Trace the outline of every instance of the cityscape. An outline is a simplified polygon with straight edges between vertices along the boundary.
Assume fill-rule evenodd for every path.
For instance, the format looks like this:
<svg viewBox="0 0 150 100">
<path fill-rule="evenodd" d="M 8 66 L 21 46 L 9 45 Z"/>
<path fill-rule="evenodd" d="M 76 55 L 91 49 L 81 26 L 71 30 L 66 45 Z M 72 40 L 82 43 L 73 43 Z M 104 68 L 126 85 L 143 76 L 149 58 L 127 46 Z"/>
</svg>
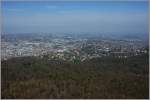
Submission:
<svg viewBox="0 0 150 100">
<path fill-rule="evenodd" d="M 149 99 L 149 39 L 148 18 L 149 20 L 148 11 L 148 0 L 139 1 L 133 0 L 128 1 L 106 0 L 84 0 L 80 1 L 64 0 L 45 0 L 41 1 L 37 0 L 20 1 L 12 0 L 1 0 L 2 15 L 1 27 L 2 25 L 1 38 L 1 99 Z"/>
<path fill-rule="evenodd" d="M 31 56 L 36 56 L 43 57 L 44 55 L 48 55 L 48 58 L 51 59 L 59 59 L 67 61 L 71 61 L 76 60 L 83 61 L 87 59 L 90 59 L 100 57 L 109 56 L 121 58 L 126 58 L 128 57 L 140 55 L 148 53 L 148 49 L 147 48 L 143 43 L 143 41 L 139 40 L 118 40 L 100 39 L 102 40 L 91 38 L 92 39 L 84 38 L 77 38 L 73 36 L 66 36 L 66 35 L 59 37 L 55 36 L 55 38 L 51 38 L 49 41 L 45 40 L 44 36 L 38 35 L 40 36 L 34 37 L 36 39 L 30 40 L 32 39 L 23 40 L 19 39 L 19 37 L 14 41 L 12 41 L 14 38 L 2 39 L 2 47 L 1 54 L 2 60 L 6 60 L 10 58 L 16 57 Z M 40 39 L 40 40 L 37 39 L 41 38 Z"/>
</svg>

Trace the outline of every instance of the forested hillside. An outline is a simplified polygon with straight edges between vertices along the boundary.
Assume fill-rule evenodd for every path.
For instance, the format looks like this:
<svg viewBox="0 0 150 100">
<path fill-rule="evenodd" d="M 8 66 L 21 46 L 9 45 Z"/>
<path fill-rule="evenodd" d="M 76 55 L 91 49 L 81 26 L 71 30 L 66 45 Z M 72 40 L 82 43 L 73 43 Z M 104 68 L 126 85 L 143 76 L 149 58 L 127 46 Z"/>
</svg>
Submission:
<svg viewBox="0 0 150 100">
<path fill-rule="evenodd" d="M 149 74 L 148 55 L 143 55 L 141 56 L 137 56 L 126 59 L 113 58 L 109 57 L 100 58 L 96 58 L 82 62 L 78 61 L 70 62 L 66 62 L 59 60 L 48 60 L 47 58 L 29 57 L 25 57 L 15 58 L 7 60 L 1 62 L 1 70 L 2 74 L 1 83 L 2 89 L 1 94 L 2 92 L 2 98 L 59 98 L 144 98 L 149 98 Z"/>
</svg>

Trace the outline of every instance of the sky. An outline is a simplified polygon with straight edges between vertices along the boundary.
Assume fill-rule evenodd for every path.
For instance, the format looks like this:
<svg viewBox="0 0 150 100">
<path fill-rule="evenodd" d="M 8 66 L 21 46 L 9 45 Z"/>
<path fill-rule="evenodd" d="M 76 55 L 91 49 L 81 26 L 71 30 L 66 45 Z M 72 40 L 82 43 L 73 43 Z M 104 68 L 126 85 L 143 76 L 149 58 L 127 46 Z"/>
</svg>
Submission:
<svg viewBox="0 0 150 100">
<path fill-rule="evenodd" d="M 38 1 L 21 1 L 23 2 L 16 1 L 12 2 L 8 1 L 3 1 L 1 5 L 2 5 L 2 32 L 5 33 L 41 33 L 70 33 L 68 32 L 75 33 L 89 33 L 110 34 L 147 34 L 148 32 L 148 2 L 140 1 L 139 3 L 138 1 L 134 2 L 135 1 L 127 2 L 119 2 L 115 1 L 103 2 L 102 1 L 96 2 L 71 2 L 63 1 L 65 2 L 56 1 L 58 2 L 52 1 L 44 1 L 46 2 Z"/>
</svg>

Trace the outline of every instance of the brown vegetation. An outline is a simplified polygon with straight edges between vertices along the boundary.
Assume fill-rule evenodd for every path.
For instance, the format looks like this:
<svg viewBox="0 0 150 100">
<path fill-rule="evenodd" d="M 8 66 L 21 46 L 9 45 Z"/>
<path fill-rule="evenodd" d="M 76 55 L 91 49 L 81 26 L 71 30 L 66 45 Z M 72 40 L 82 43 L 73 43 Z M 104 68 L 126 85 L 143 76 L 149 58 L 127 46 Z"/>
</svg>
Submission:
<svg viewBox="0 0 150 100">
<path fill-rule="evenodd" d="M 142 98 L 144 99 L 149 97 L 149 93 L 148 72 L 149 68 L 148 67 L 148 55 L 144 55 L 142 56 L 132 57 L 128 59 L 120 59 L 107 57 L 105 58 L 98 58 L 83 62 L 75 62 L 77 63 L 69 62 L 64 62 L 57 60 L 48 60 L 44 58 L 42 59 L 34 57 L 28 57 L 16 58 L 5 61 L 2 61 L 2 98 L 134 98 L 134 99 L 138 98 Z"/>
</svg>

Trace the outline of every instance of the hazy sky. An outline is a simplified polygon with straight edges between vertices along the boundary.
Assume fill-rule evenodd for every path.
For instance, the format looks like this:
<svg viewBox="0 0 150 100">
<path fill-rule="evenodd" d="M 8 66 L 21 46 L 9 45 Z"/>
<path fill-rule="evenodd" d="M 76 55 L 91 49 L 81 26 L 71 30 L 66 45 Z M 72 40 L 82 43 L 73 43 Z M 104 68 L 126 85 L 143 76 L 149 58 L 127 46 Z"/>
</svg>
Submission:
<svg viewBox="0 0 150 100">
<path fill-rule="evenodd" d="M 52 33 L 57 32 L 61 33 L 68 32 L 79 33 L 77 32 L 106 33 L 111 33 L 122 34 L 126 33 L 129 34 L 136 33 L 147 34 L 148 32 L 148 2 L 36 2 L 31 1 L 29 2 L 17 2 L 19 1 L 14 2 L 10 2 L 6 1 L 8 2 L 2 2 L 2 31 L 5 33 L 19 33 L 44 32 L 48 33 L 48 32 Z"/>
</svg>

